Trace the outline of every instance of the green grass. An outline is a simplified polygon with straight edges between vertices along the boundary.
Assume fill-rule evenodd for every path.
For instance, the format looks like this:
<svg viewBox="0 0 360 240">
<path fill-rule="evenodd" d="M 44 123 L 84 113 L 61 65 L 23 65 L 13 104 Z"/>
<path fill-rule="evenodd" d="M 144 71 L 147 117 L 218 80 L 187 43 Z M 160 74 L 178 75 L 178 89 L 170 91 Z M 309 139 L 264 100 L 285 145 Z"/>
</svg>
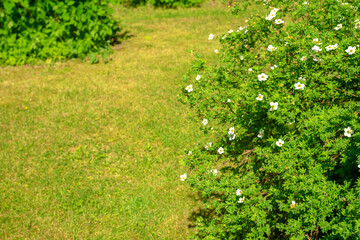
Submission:
<svg viewBox="0 0 360 240">
<path fill-rule="evenodd" d="M 219 46 L 217 41 L 207 41 L 209 33 L 219 34 L 243 24 L 245 19 L 232 16 L 224 6 L 208 3 L 201 8 L 172 10 L 152 9 L 147 7 L 132 9 L 116 8 L 116 16 L 133 36 L 115 48 L 110 62 L 93 65 L 76 60 L 61 63 L 16 67 L 2 67 L 0 71 L 0 239 L 184 239 L 194 231 L 189 226 L 189 216 L 197 204 L 184 184 L 178 180 L 185 170 L 180 164 L 185 148 L 189 148 L 202 137 L 198 129 L 202 121 L 192 122 L 187 117 L 188 109 L 177 102 L 176 95 L 180 93 L 181 77 L 189 68 L 192 57 L 186 50 L 195 49 L 214 62 L 214 49 Z"/>
</svg>

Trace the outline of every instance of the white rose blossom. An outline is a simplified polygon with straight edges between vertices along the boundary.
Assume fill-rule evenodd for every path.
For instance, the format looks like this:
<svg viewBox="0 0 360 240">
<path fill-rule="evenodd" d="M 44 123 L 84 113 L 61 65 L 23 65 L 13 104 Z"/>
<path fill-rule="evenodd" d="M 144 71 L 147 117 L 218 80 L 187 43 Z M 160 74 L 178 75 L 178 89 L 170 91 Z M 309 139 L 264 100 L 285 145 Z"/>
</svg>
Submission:
<svg viewBox="0 0 360 240">
<path fill-rule="evenodd" d="M 321 47 L 320 49 L 319 46 L 316 45 L 312 47 L 312 50 L 316 52 L 318 52 L 322 51 Z"/>
<path fill-rule="evenodd" d="M 236 195 L 238 196 L 242 196 L 240 195 L 244 192 L 242 190 L 238 189 L 236 191 Z"/>
<path fill-rule="evenodd" d="M 258 135 L 257 136 L 257 137 L 262 138 L 264 137 L 264 130 L 260 130 Z"/>
<path fill-rule="evenodd" d="M 209 171 L 214 175 L 215 176 L 216 176 L 218 171 L 216 170 L 218 169 L 213 169 Z"/>
<path fill-rule="evenodd" d="M 230 141 L 234 140 L 236 136 L 236 134 L 229 134 L 228 136 Z"/>
<path fill-rule="evenodd" d="M 258 97 L 257 95 L 256 100 L 261 101 L 262 101 L 264 96 L 262 94 L 258 94 Z"/>
<path fill-rule="evenodd" d="M 268 51 L 273 52 L 277 50 L 277 48 L 271 45 L 269 45 L 267 49 Z"/>
<path fill-rule="evenodd" d="M 206 150 L 210 150 L 209 149 L 212 145 L 212 143 L 210 142 L 208 143 L 204 146 Z"/>
<path fill-rule="evenodd" d="M 276 142 L 276 144 L 278 147 L 282 147 L 284 143 L 284 141 L 280 139 Z"/>
<path fill-rule="evenodd" d="M 299 82 L 295 84 L 295 89 L 298 90 L 304 90 L 305 86 L 306 85 Z"/>
<path fill-rule="evenodd" d="M 351 137 L 351 134 L 353 134 L 353 129 L 352 131 L 351 127 L 348 127 L 344 129 L 344 135 L 348 137 Z"/>
<path fill-rule="evenodd" d="M 258 75 L 258 80 L 261 81 L 266 81 L 268 77 L 269 76 L 264 73 L 262 73 Z"/>
<path fill-rule="evenodd" d="M 185 89 L 189 92 L 192 92 L 193 90 L 192 85 L 188 85 Z"/>
<path fill-rule="evenodd" d="M 278 67 L 277 65 L 272 65 L 274 66 L 271 66 L 272 71 L 273 70 Z"/>
<path fill-rule="evenodd" d="M 338 25 L 333 29 L 338 30 L 342 28 L 342 24 L 338 24 Z"/>
<path fill-rule="evenodd" d="M 318 44 L 316 45 L 321 45 L 322 44 L 320 39 L 316 38 L 314 40 L 313 38 L 313 43 Z"/>
<path fill-rule="evenodd" d="M 180 179 L 181 181 L 185 181 L 186 177 L 187 179 L 187 174 L 185 173 L 182 175 L 180 175 Z"/>
<path fill-rule="evenodd" d="M 278 106 L 278 102 L 270 102 L 270 107 L 271 105 L 270 111 L 277 110 Z"/>
<path fill-rule="evenodd" d="M 220 154 L 223 154 L 224 152 L 224 150 L 221 146 L 218 150 L 219 155 Z"/>
<path fill-rule="evenodd" d="M 349 46 L 345 51 L 350 55 L 355 53 L 356 49 L 356 47 L 353 47 Z"/>
<path fill-rule="evenodd" d="M 276 19 L 275 22 L 275 24 L 279 24 L 277 25 L 282 24 L 284 23 L 284 21 L 280 19 Z"/>
</svg>

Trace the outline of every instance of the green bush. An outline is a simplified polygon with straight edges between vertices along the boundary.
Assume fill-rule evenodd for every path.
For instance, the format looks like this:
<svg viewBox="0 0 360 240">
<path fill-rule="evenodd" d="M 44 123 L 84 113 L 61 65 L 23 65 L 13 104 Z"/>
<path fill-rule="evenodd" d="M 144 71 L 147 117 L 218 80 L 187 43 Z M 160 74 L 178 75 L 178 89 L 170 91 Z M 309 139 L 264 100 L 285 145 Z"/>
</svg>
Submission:
<svg viewBox="0 0 360 240">
<path fill-rule="evenodd" d="M 185 180 L 200 195 L 203 202 L 203 211 L 197 215 L 197 238 L 216 239 L 360 239 L 360 181 L 359 177 L 360 157 L 360 101 L 360 51 L 359 47 L 360 25 L 358 8 L 360 1 L 352 1 L 348 4 L 335 0 L 311 1 L 275 1 L 268 16 L 252 16 L 246 26 L 219 36 L 222 47 L 218 52 L 220 62 L 214 66 L 209 66 L 197 55 L 193 66 L 184 79 L 184 89 L 179 99 L 193 108 L 199 117 L 199 124 L 208 137 L 208 141 L 199 143 L 197 148 L 191 150 L 186 161 L 189 171 Z M 240 7 L 234 7 L 236 13 Z"/>
<path fill-rule="evenodd" d="M 201 5 L 205 0 L 126 0 L 122 1 L 123 5 L 127 7 L 136 7 L 148 4 L 159 8 L 173 8 L 184 7 L 182 8 L 191 7 L 197 7 Z"/>
<path fill-rule="evenodd" d="M 73 58 L 84 57 L 91 53 L 102 53 L 105 55 L 110 51 L 109 44 L 116 40 L 116 33 L 120 31 L 117 21 L 111 18 L 112 10 L 109 6 L 110 0 L 99 1 L 85 0 L 64 0 L 60 1 L 54 0 L 46 0 L 42 1 L 30 0 L 2 0 L 0 4 L 0 64 L 17 65 L 35 62 L 39 60 L 60 60 L 66 58 Z M 96 55 L 92 57 L 92 61 L 96 61 Z"/>
<path fill-rule="evenodd" d="M 199 5 L 205 1 L 203 0 L 150 0 L 151 4 L 155 6 L 156 7 L 172 8 L 183 7 L 194 7 L 201 6 Z"/>
</svg>

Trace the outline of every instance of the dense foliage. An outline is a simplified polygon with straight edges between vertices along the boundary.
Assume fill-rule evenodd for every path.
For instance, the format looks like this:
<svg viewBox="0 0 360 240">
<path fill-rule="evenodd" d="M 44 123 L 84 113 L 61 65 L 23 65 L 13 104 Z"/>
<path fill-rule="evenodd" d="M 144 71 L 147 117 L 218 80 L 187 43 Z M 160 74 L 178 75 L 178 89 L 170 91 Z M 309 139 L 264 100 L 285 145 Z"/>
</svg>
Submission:
<svg viewBox="0 0 360 240">
<path fill-rule="evenodd" d="M 218 239 L 360 239 L 360 180 L 359 176 L 360 158 L 360 120 L 359 116 L 360 102 L 360 51 L 359 47 L 360 25 L 358 8 L 360 1 L 356 0 L 347 3 L 336 0 L 310 1 L 275 1 L 261 1 L 269 10 L 269 16 L 252 16 L 246 26 L 217 37 L 222 44 L 222 49 L 217 50 L 220 61 L 216 66 L 208 66 L 204 60 L 197 56 L 191 69 L 184 79 L 185 83 L 181 101 L 191 106 L 197 112 L 200 125 L 209 138 L 207 142 L 198 143 L 199 147 L 188 152 L 187 161 L 189 172 L 180 179 L 189 183 L 194 191 L 199 192 L 203 202 L 204 211 L 197 219 L 197 238 Z M 241 7 L 235 6 L 234 11 L 239 11 Z"/>
<path fill-rule="evenodd" d="M 205 1 L 206 0 L 121 0 L 121 1 L 124 5 L 125 6 L 132 7 L 136 7 L 147 4 L 151 5 L 155 7 L 168 8 L 188 7 L 196 7 L 201 6 L 199 5 Z"/>
<path fill-rule="evenodd" d="M 42 1 L 30 0 L 4 0 L 0 2 L 0 64 L 18 65 L 35 62 L 39 59 L 44 60 L 60 60 L 66 58 L 71 58 L 84 57 L 91 53 L 92 62 L 96 60 L 96 53 L 106 54 L 110 51 L 109 44 L 116 40 L 116 35 L 120 30 L 118 22 L 111 18 L 112 10 L 109 6 L 110 0 L 97 1 L 91 0 L 46 0 Z"/>
</svg>

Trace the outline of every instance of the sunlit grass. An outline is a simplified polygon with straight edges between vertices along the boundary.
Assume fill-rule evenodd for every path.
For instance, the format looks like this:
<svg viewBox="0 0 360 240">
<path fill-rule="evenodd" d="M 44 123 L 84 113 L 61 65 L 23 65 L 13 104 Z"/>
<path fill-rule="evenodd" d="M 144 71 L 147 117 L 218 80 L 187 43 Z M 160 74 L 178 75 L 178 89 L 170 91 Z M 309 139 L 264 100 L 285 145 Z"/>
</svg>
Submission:
<svg viewBox="0 0 360 240">
<path fill-rule="evenodd" d="M 203 8 L 171 10 L 153 9 L 146 7 L 135 9 L 117 9 L 116 16 L 133 36 L 115 48 L 112 60 L 107 64 L 89 65 L 78 60 L 46 65 L 0 68 L 0 239 L 185 239 L 191 232 L 189 217 L 195 203 L 188 190 L 178 177 L 185 172 L 179 162 L 184 156 L 184 149 L 202 138 L 198 128 L 202 122 L 192 122 L 187 117 L 187 108 L 176 101 L 176 95 L 180 93 L 181 77 L 189 68 L 192 57 L 186 50 L 195 49 L 214 62 L 214 49 L 219 46 L 217 42 L 206 40 L 210 32 L 216 35 L 244 24 L 244 18 L 233 17 L 225 6 L 207 3 Z"/>
</svg>

